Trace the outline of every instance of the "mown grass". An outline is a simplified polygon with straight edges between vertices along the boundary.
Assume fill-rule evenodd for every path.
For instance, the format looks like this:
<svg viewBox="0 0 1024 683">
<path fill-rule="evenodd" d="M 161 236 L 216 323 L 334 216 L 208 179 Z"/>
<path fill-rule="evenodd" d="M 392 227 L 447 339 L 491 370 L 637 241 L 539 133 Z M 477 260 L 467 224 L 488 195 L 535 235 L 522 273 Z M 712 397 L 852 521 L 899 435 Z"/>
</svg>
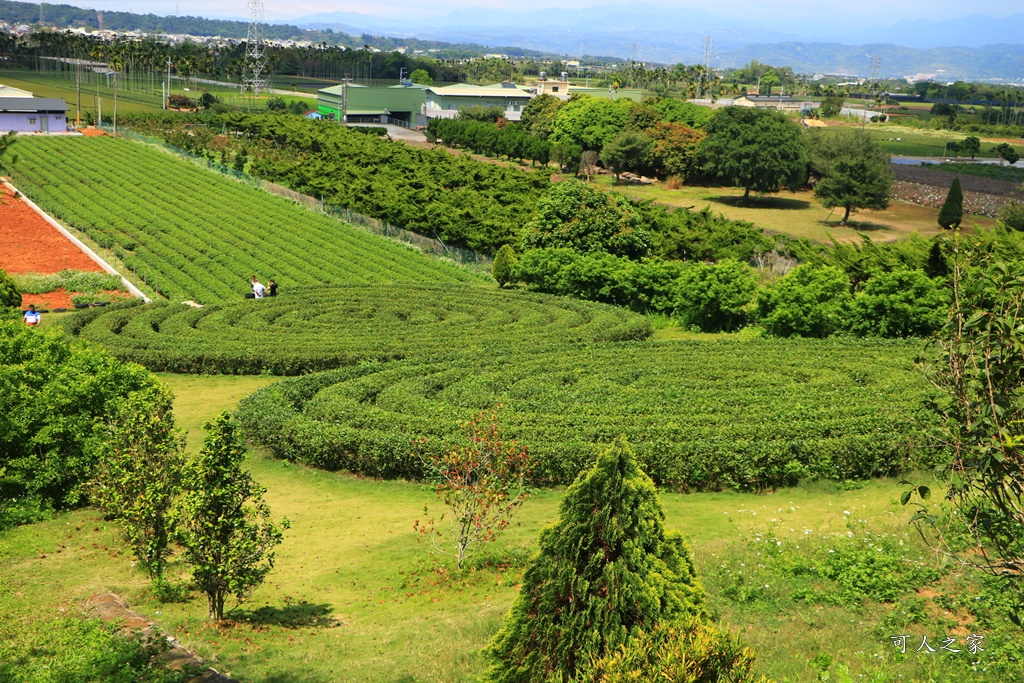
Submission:
<svg viewBox="0 0 1024 683">
<path fill-rule="evenodd" d="M 481 652 L 514 599 L 526 557 L 535 550 L 539 531 L 556 518 L 561 490 L 541 490 L 529 501 L 506 534 L 481 554 L 473 567 L 460 573 L 432 557 L 411 526 L 434 497 L 428 489 L 416 483 L 375 481 L 308 469 L 252 455 L 248 463 L 255 477 L 268 488 L 267 497 L 276 517 L 288 516 L 292 523 L 267 583 L 222 626 L 208 625 L 204 601 L 196 595 L 187 603 L 161 604 L 153 599 L 143 574 L 133 568 L 115 527 L 87 509 L 0 535 L 0 638 L 12 637 L 25 622 L 74 611 L 92 594 L 111 589 L 220 669 L 250 683 L 353 681 L 475 681 L 485 665 Z M 800 588 L 842 593 L 838 584 L 788 569 L 866 532 L 894 534 L 908 546 L 906 562 L 937 567 L 905 524 L 909 513 L 895 502 L 901 488 L 891 479 L 848 486 L 816 483 L 760 495 L 725 492 L 662 496 L 668 527 L 682 531 L 689 541 L 713 609 L 758 652 L 759 669 L 779 680 L 815 681 L 821 668 L 807 663 L 823 653 L 832 658 L 831 676 L 846 666 L 855 680 L 892 681 L 1005 681 L 1008 672 L 972 671 L 967 658 L 915 655 L 896 657 L 889 630 L 937 635 L 958 621 L 909 587 L 897 606 L 871 599 L 834 604 L 792 597 Z M 232 405 L 247 383 L 267 382 L 270 378 L 160 376 L 176 392 L 178 424 L 190 429 Z M 1004 621 L 984 629 L 990 651 L 1013 651 Z M 927 619 L 905 627 L 905 599 L 921 599 Z M 979 581 L 969 577 L 955 590 L 979 594 Z M 182 568 L 175 563 L 171 574 L 181 578 Z M 736 577 L 750 567 L 746 584 Z"/>
<path fill-rule="evenodd" d="M 62 98 L 69 104 L 68 121 L 74 123 L 77 109 L 77 87 L 73 75 L 44 73 L 23 69 L 0 70 L 0 83 L 32 92 L 37 97 Z M 189 92 L 184 92 L 182 82 L 175 79 L 172 84 L 172 94 L 183 94 L 195 100 L 205 92 L 210 92 L 228 106 L 240 109 L 254 108 L 265 109 L 268 96 L 263 96 L 254 101 L 250 96 L 241 94 L 237 87 L 199 83 Z M 143 92 L 136 88 L 128 91 L 123 82 L 118 91 L 118 114 L 156 113 L 162 110 L 162 94 L 159 81 L 155 90 Z M 86 112 L 97 113 L 97 96 L 102 100 L 101 108 L 105 119 L 113 114 L 113 87 L 102 81 L 98 83 L 83 83 L 81 93 L 81 112 L 84 120 Z M 316 92 L 305 97 L 283 96 L 286 102 L 302 101 L 307 109 L 316 109 Z M 273 86 L 277 88 L 289 88 L 291 84 L 282 82 Z"/>
<path fill-rule="evenodd" d="M 852 214 L 847 226 L 839 225 L 843 213 L 841 209 L 831 210 L 823 207 L 810 190 L 794 192 L 784 191 L 772 195 L 752 196 L 749 204 L 742 203 L 743 189 L 729 187 L 685 186 L 678 189 L 666 189 L 663 183 L 644 185 L 615 184 L 611 176 L 598 176 L 593 182 L 637 200 L 652 201 L 670 206 L 701 210 L 706 206 L 730 219 L 747 221 L 767 231 L 817 241 L 859 242 L 864 235 L 880 242 L 900 240 L 915 232 L 927 236 L 941 233 L 937 221 L 938 209 L 895 201 L 884 211 L 863 210 Z M 994 220 L 984 216 L 966 215 L 964 226 L 976 225 L 988 227 L 994 224 Z"/>
</svg>

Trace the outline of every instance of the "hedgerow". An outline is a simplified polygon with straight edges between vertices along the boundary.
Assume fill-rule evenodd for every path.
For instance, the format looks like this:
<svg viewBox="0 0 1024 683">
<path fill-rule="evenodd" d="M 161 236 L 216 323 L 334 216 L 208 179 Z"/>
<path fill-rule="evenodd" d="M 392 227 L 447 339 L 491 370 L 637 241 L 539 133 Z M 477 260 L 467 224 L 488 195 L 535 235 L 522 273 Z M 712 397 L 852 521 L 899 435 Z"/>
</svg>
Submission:
<svg viewBox="0 0 1024 683">
<path fill-rule="evenodd" d="M 534 475 L 539 483 L 567 483 L 592 462 L 599 449 L 623 433 L 634 448 L 641 466 L 661 485 L 676 489 L 717 488 L 758 489 L 807 477 L 843 479 L 896 473 L 916 463 L 914 453 L 923 428 L 917 413 L 929 390 L 912 363 L 916 346 L 898 342 L 839 340 L 771 340 L 598 344 L 519 350 L 488 356 L 471 353 L 437 362 L 417 361 L 361 365 L 284 381 L 261 390 L 242 401 L 237 413 L 250 438 L 276 456 L 328 469 L 341 469 L 382 477 L 419 477 L 419 459 L 411 456 L 413 438 L 424 437 L 436 449 L 460 439 L 458 422 L 479 410 L 501 404 L 504 434 L 527 447 L 535 459 Z"/>
<path fill-rule="evenodd" d="M 651 333 L 647 319 L 618 308 L 551 296 L 464 286 L 369 285 L 348 287 L 334 286 L 300 288 L 272 298 L 238 301 L 196 309 L 176 304 L 136 305 L 130 303 L 103 310 L 92 309 L 66 319 L 65 330 L 102 345 L 119 358 L 140 363 L 153 370 L 190 373 L 258 374 L 262 372 L 291 375 L 355 364 L 363 361 L 450 356 L 456 354 L 486 355 L 511 345 L 532 346 L 543 344 L 644 339 Z"/>
<path fill-rule="evenodd" d="M 249 288 L 249 276 L 274 277 L 283 289 L 302 284 L 400 282 L 466 282 L 480 279 L 456 266 L 428 258 L 414 250 L 298 207 L 294 204 L 211 173 L 149 147 L 117 138 L 41 138 L 25 140 L 15 179 L 21 190 L 53 215 L 80 230 L 114 254 L 158 292 L 176 301 L 191 299 L 203 302 L 240 298 Z"/>
</svg>

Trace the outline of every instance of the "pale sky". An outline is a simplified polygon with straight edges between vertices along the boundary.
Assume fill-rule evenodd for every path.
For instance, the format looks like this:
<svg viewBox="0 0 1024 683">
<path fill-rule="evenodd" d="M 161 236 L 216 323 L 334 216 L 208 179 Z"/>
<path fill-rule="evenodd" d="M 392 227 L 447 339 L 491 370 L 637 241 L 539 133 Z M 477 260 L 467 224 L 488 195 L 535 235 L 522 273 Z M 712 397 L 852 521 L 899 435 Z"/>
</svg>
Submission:
<svg viewBox="0 0 1024 683">
<path fill-rule="evenodd" d="M 768 3 L 763 0 L 718 0 L 710 5 L 692 0 L 650 0 L 647 4 L 675 7 L 702 7 L 713 14 L 726 18 L 769 23 L 774 27 L 783 27 L 787 20 L 803 24 L 821 24 L 839 20 L 863 26 L 888 26 L 902 19 L 954 19 L 978 12 L 999 18 L 1024 11 L 1021 0 L 986 0 L 983 6 L 972 7 L 961 0 L 820 0 L 778 0 Z M 627 6 L 630 2 L 609 0 L 433 0 L 429 4 L 419 0 L 382 0 L 378 2 L 341 2 L 329 0 L 264 0 L 267 21 L 283 21 L 320 12 L 344 11 L 400 19 L 446 14 L 454 9 L 481 8 L 527 11 L 552 7 L 581 8 L 613 4 Z M 104 10 L 132 11 L 142 13 L 194 15 L 216 18 L 240 18 L 248 15 L 246 0 L 60 0 L 65 4 Z"/>
</svg>

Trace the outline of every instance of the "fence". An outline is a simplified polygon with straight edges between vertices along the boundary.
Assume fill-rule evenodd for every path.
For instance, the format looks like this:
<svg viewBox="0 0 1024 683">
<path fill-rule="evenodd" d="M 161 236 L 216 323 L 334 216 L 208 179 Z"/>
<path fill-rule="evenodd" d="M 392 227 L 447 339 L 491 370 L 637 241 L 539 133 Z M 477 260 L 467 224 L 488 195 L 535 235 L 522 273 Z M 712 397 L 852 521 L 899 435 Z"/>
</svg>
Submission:
<svg viewBox="0 0 1024 683">
<path fill-rule="evenodd" d="M 161 138 L 144 135 L 122 127 L 117 132 L 118 136 L 155 146 L 204 168 L 214 171 L 254 188 L 288 199 L 309 210 L 320 213 L 365 231 L 411 246 L 428 255 L 452 261 L 470 270 L 490 274 L 493 259 L 473 251 L 445 245 L 443 241 L 425 236 L 339 206 L 328 204 L 319 199 L 250 175 L 202 156 L 196 155 L 171 145 Z M 104 123 L 101 129 L 112 133 L 112 126 Z"/>
</svg>

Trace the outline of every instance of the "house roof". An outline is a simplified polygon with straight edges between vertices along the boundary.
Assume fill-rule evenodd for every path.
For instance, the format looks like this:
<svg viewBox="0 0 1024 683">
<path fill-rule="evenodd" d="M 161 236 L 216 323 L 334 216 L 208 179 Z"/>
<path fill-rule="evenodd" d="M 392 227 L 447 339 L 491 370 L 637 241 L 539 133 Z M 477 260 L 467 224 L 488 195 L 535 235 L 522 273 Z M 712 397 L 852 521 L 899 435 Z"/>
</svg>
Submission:
<svg viewBox="0 0 1024 683">
<path fill-rule="evenodd" d="M 802 103 L 806 101 L 801 98 L 797 98 L 790 96 L 768 95 L 749 95 L 749 94 L 743 97 L 751 102 L 760 104 L 763 103 L 767 104 L 772 103 Z"/>
<path fill-rule="evenodd" d="M 25 113 L 50 112 L 64 112 L 68 111 L 69 107 L 63 99 L 56 98 L 14 97 L 0 97 L 0 112 Z"/>
<path fill-rule="evenodd" d="M 498 97 L 530 99 L 533 95 L 518 88 L 504 87 L 500 84 L 488 86 L 479 86 L 467 84 L 457 84 L 449 86 L 428 88 L 429 92 L 439 96 L 478 97 Z"/>
<path fill-rule="evenodd" d="M 31 92 L 5 85 L 0 82 L 0 97 L 14 97 L 23 98 L 28 97 L 30 98 L 34 96 Z"/>
</svg>

